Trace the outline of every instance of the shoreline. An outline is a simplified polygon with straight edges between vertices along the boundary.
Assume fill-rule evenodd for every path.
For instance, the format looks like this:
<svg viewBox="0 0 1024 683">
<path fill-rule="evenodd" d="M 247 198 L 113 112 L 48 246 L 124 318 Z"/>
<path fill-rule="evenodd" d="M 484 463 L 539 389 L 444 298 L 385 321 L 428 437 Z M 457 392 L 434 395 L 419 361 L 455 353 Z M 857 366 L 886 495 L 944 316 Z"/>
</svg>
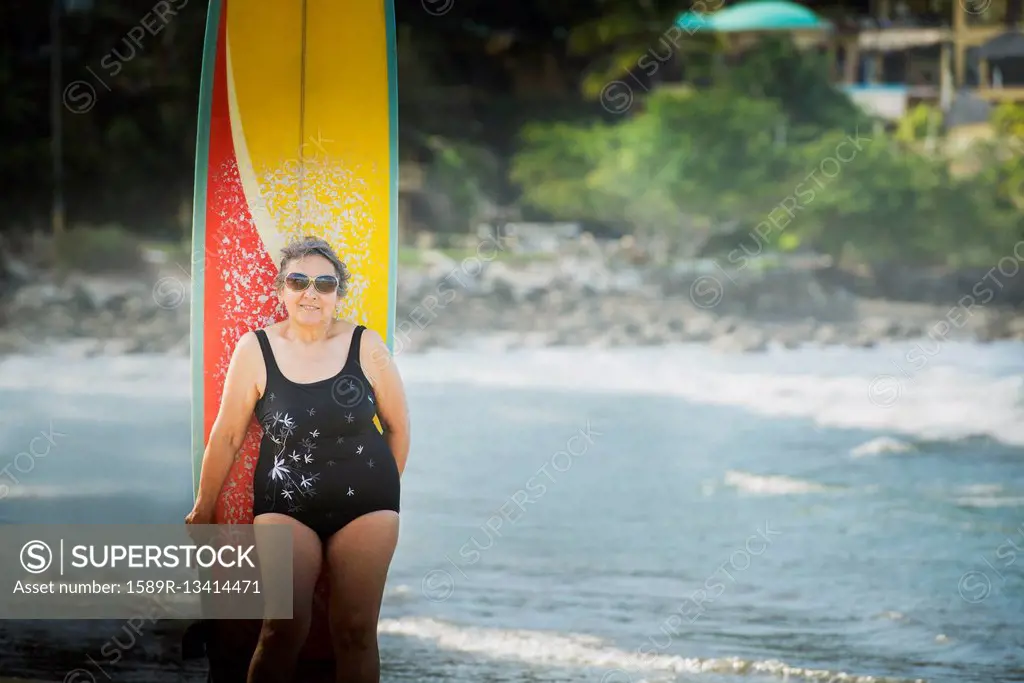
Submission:
<svg viewBox="0 0 1024 683">
<path fill-rule="evenodd" d="M 437 252 L 426 252 L 425 265 L 400 267 L 394 341 L 396 353 L 456 347 L 461 339 L 480 335 L 498 340 L 498 348 L 659 346 L 678 343 L 701 343 L 723 353 L 758 353 L 774 347 L 795 348 L 802 346 L 868 348 L 886 342 L 932 338 L 932 342 L 1024 340 L 1024 314 L 1009 307 L 975 304 L 973 297 L 952 298 L 950 303 L 908 303 L 854 294 L 846 287 L 824 284 L 819 274 L 804 270 L 782 270 L 738 280 L 694 273 L 669 277 L 633 267 L 612 266 L 604 259 L 570 256 L 560 261 L 535 262 L 514 266 L 501 261 L 480 262 L 472 269 Z M 43 281 L 7 291 L 0 306 L 0 355 L 31 353 L 41 347 L 79 341 L 86 356 L 146 353 L 189 354 L 190 277 L 180 265 L 163 263 L 142 274 L 45 276 Z"/>
</svg>

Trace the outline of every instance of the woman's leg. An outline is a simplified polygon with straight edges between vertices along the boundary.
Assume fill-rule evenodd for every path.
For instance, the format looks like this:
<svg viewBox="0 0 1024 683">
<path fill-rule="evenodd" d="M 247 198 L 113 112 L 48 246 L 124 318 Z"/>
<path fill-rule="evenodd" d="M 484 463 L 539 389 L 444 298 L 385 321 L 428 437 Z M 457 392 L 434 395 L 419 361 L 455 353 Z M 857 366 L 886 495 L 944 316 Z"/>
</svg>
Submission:
<svg viewBox="0 0 1024 683">
<path fill-rule="evenodd" d="M 276 683 L 293 680 L 298 655 L 305 643 L 310 627 L 313 594 L 323 561 L 323 551 L 319 537 L 310 528 L 287 516 L 275 513 L 259 514 L 254 520 L 254 524 L 286 524 L 291 527 L 293 559 L 292 566 L 292 619 L 265 619 L 249 669 L 247 683 Z M 260 556 L 269 557 L 280 549 L 258 544 L 257 552 Z M 276 579 L 272 576 L 263 576 L 263 582 L 266 591 L 271 591 Z M 268 565 L 261 564 L 261 572 Z"/>
<path fill-rule="evenodd" d="M 330 627 L 336 662 L 336 680 L 340 683 L 380 683 L 380 664 L 377 637 L 378 620 L 386 578 L 397 543 L 399 532 L 399 515 L 392 511 L 380 511 L 361 516 L 331 536 L 326 545 L 326 552 L 330 581 Z"/>
</svg>

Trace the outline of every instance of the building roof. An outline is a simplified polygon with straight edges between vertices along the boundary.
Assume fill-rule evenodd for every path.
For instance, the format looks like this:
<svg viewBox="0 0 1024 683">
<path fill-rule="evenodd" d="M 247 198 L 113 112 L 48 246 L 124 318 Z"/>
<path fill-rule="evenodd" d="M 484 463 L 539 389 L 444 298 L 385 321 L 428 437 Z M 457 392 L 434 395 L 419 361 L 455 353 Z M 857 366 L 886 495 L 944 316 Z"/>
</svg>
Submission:
<svg viewBox="0 0 1024 683">
<path fill-rule="evenodd" d="M 967 89 L 955 94 L 954 98 L 944 118 L 944 125 L 949 129 L 963 126 L 988 123 L 991 117 L 992 106 L 987 102 L 973 95 Z"/>
<path fill-rule="evenodd" d="M 1013 32 L 1006 32 L 991 39 L 982 45 L 977 52 L 979 58 L 993 60 L 1024 57 L 1024 34 Z"/>
</svg>

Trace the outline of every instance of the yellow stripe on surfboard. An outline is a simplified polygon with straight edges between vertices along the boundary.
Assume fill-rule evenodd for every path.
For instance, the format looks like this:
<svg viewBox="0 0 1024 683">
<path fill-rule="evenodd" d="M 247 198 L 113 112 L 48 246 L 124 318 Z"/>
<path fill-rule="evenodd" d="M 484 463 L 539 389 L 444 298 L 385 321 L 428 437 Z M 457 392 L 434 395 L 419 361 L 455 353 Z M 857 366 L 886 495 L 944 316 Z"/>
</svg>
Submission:
<svg viewBox="0 0 1024 683">
<path fill-rule="evenodd" d="M 231 122 L 239 171 L 260 237 L 275 263 L 286 240 L 306 233 L 321 236 L 334 246 L 353 275 L 340 315 L 386 334 L 388 328 L 391 281 L 396 275 L 391 271 L 392 217 L 390 95 L 385 3 L 381 0 L 229 0 L 226 26 Z"/>
</svg>

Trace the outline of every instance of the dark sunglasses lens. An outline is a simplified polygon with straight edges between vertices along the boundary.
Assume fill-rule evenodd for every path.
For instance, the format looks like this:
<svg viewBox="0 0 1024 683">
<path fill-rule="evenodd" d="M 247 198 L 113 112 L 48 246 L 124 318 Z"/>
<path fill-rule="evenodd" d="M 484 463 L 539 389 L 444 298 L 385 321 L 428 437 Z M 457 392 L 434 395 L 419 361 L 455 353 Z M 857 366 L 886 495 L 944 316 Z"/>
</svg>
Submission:
<svg viewBox="0 0 1024 683">
<path fill-rule="evenodd" d="M 315 280 L 315 286 L 318 292 L 325 294 L 333 293 L 337 290 L 338 284 L 337 278 L 333 276 L 318 276 Z"/>
<path fill-rule="evenodd" d="M 307 275 L 293 273 L 286 276 L 286 283 L 288 287 L 295 291 L 304 291 L 310 285 L 310 279 Z"/>
</svg>

